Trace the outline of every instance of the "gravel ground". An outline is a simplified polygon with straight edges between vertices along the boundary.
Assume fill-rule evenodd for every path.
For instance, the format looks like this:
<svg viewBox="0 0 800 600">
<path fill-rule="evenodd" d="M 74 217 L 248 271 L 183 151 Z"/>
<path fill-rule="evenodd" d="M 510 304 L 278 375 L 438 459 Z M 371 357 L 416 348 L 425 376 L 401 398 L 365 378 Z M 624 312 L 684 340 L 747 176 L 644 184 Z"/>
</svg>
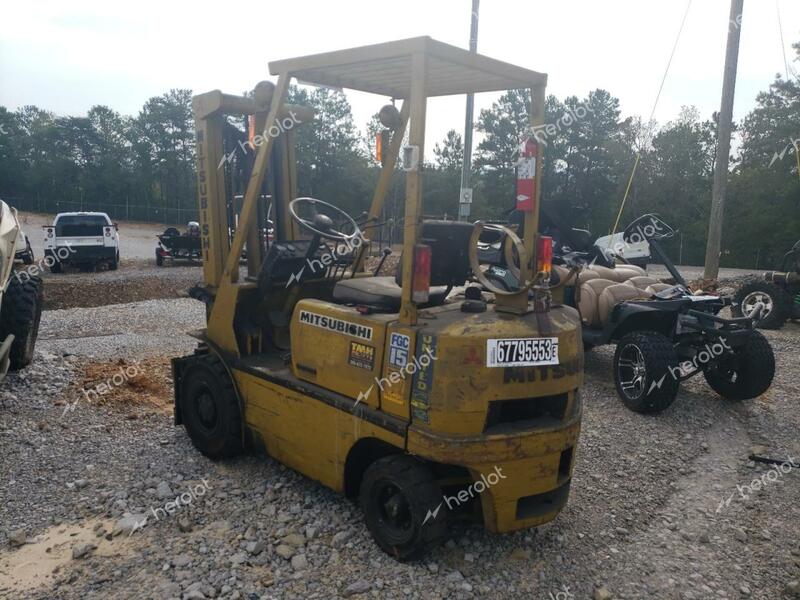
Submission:
<svg viewBox="0 0 800 600">
<path fill-rule="evenodd" d="M 270 459 L 253 456 L 212 463 L 193 448 L 184 430 L 171 424 L 168 359 L 195 347 L 185 332 L 203 326 L 203 305 L 191 299 L 169 299 L 45 312 L 34 365 L 9 376 L 0 388 L 0 598 L 373 598 L 533 598 L 566 600 L 588 598 L 763 598 L 800 597 L 800 483 L 797 470 L 770 478 L 760 491 L 737 491 L 772 469 L 747 460 L 752 450 L 777 458 L 800 457 L 797 373 L 800 326 L 792 323 L 779 332 L 767 332 L 777 355 L 778 371 L 772 389 L 760 399 L 736 404 L 720 401 L 700 379 L 686 383 L 674 405 L 659 416 L 636 415 L 621 406 L 609 376 L 613 353 L 606 347 L 587 354 L 584 421 L 569 504 L 554 522 L 534 530 L 494 536 L 475 525 L 455 524 L 451 540 L 420 564 L 399 564 L 376 549 L 354 504 Z M 98 384 L 122 371 L 134 374 L 97 401 L 87 401 Z M 184 493 L 175 514 L 163 512 L 164 504 Z"/>
</svg>

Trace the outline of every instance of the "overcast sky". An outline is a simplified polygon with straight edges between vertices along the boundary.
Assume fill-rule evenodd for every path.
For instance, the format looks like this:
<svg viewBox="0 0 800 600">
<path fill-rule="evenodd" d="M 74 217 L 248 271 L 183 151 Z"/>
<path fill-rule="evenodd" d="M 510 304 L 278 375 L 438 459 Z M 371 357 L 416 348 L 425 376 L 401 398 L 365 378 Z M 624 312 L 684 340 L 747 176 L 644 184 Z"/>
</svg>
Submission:
<svg viewBox="0 0 800 600">
<path fill-rule="evenodd" d="M 470 0 L 403 0 L 396 2 L 285 0 L 206 2 L 75 0 L 5 2 L 0 27 L 0 105 L 13 109 L 31 103 L 63 115 L 82 115 L 94 104 L 104 104 L 124 114 L 136 114 L 147 99 L 173 88 L 190 88 L 196 93 L 216 89 L 238 94 L 269 76 L 266 64 L 272 60 L 421 35 L 466 48 L 469 35 Z M 601 86 L 620 99 L 624 115 L 649 115 L 686 5 L 686 0 L 482 0 L 480 12 L 479 52 L 548 74 L 551 94 L 581 96 Z M 655 118 L 662 122 L 675 118 L 682 105 L 696 105 L 704 118 L 719 107 L 729 8 L 729 0 L 694 0 Z M 753 107 L 756 94 L 767 87 L 784 68 L 777 14 L 780 7 L 787 58 L 796 56 L 790 45 L 800 40 L 800 3 L 796 0 L 745 0 L 735 114 L 740 119 Z M 431 100 L 428 118 L 428 148 L 451 128 L 463 131 L 464 97 Z M 386 99 L 349 92 L 357 123 L 361 129 Z M 476 99 L 477 108 L 489 106 L 498 94 L 481 94 Z"/>
</svg>

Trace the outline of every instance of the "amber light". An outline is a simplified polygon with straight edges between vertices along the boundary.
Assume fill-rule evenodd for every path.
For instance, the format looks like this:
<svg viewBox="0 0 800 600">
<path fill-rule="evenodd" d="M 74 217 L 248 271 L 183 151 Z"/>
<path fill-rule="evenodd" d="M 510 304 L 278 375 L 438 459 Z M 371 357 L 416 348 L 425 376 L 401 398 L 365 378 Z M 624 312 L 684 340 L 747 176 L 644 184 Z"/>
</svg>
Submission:
<svg viewBox="0 0 800 600">
<path fill-rule="evenodd" d="M 430 246 L 422 244 L 414 246 L 413 278 L 412 281 L 412 301 L 420 303 L 427 302 L 429 298 L 429 294 L 431 274 L 431 263 L 432 251 Z"/>
<path fill-rule="evenodd" d="M 541 273 L 542 272 L 549 274 L 552 268 L 553 250 L 553 242 L 552 237 L 546 236 L 540 236 L 537 241 L 537 249 L 536 253 L 537 259 L 537 272 Z"/>
</svg>

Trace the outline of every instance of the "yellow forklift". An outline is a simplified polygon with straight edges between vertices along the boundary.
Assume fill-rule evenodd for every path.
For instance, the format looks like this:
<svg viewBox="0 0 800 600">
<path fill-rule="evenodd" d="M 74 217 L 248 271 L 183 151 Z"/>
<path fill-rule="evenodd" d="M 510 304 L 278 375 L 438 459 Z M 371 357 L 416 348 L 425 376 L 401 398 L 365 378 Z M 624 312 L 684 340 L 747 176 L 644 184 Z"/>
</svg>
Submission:
<svg viewBox="0 0 800 600">
<path fill-rule="evenodd" d="M 428 97 L 527 88 L 532 91 L 531 127 L 543 123 L 546 75 L 421 37 L 269 63 L 278 83 L 260 82 L 251 95 L 240 97 L 213 91 L 193 98 L 197 137 L 197 163 L 204 284 L 192 294 L 207 303 L 207 328 L 195 334 L 200 342 L 194 355 L 173 359 L 176 424 L 183 424 L 194 445 L 209 458 L 226 458 L 247 449 L 258 450 L 337 491 L 360 501 L 368 528 L 381 549 L 400 560 L 414 559 L 445 538 L 448 518 L 477 518 L 492 532 L 506 532 L 552 521 L 567 502 L 582 414 L 583 350 L 578 312 L 553 300 L 549 289 L 551 241 L 537 234 L 541 163 L 539 150 L 528 147 L 526 163 L 531 193 L 526 198 L 524 236 L 502 227 L 521 287 L 509 293 L 484 278 L 476 249 L 487 224 L 423 220 L 422 189 L 426 106 Z M 291 79 L 304 83 L 373 93 L 393 101 L 379 111 L 387 132 L 383 163 L 368 215 L 360 222 L 323 199 L 298 198 L 294 143 L 298 129 L 314 118 L 310 108 L 286 104 Z M 396 275 L 384 276 L 365 267 L 370 244 L 367 232 L 378 222 L 392 175 L 399 162 L 407 178 L 402 250 Z M 232 239 L 228 207 L 233 196 L 231 146 L 253 150 L 240 160 L 248 180 Z M 252 126 L 247 143 L 234 138 L 241 130 L 230 123 L 245 118 Z M 268 214 L 275 234 L 263 235 Z"/>
</svg>

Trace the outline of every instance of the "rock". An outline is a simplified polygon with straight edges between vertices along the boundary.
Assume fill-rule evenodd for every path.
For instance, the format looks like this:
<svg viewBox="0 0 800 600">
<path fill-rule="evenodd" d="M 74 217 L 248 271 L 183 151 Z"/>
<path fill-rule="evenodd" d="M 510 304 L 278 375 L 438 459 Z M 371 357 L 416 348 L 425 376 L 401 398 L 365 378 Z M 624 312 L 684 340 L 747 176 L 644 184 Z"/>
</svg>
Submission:
<svg viewBox="0 0 800 600">
<path fill-rule="evenodd" d="M 143 527 L 146 523 L 148 519 L 146 515 L 142 514 L 133 514 L 119 519 L 115 524 L 112 533 L 113 537 L 124 533 L 125 534 L 129 535 L 134 531 Z"/>
<path fill-rule="evenodd" d="M 458 570 L 453 570 L 446 576 L 445 580 L 450 583 L 459 583 L 464 580 L 462 573 Z"/>
<path fill-rule="evenodd" d="M 748 539 L 747 533 L 742 529 L 737 527 L 734 531 L 734 538 L 739 541 L 743 543 L 746 543 Z"/>
<path fill-rule="evenodd" d="M 178 527 L 181 532 L 191 532 L 193 528 L 191 521 L 187 516 L 183 515 L 184 516 L 179 517 L 178 522 L 177 520 Z"/>
<path fill-rule="evenodd" d="M 16 546 L 21 546 L 27 543 L 27 535 L 24 529 L 18 529 L 8 533 L 8 539 L 11 545 Z"/>
<path fill-rule="evenodd" d="M 182 597 L 185 600 L 203 600 L 207 597 L 199 590 L 195 589 L 184 593 Z"/>
<path fill-rule="evenodd" d="M 609 590 L 604 586 L 596 587 L 593 594 L 593 600 L 610 600 L 614 597 Z"/>
<path fill-rule="evenodd" d="M 72 549 L 72 559 L 78 559 L 83 558 L 89 555 L 92 551 L 96 549 L 96 545 L 89 543 L 83 543 L 75 545 Z"/>
<path fill-rule="evenodd" d="M 259 554 L 265 550 L 266 546 L 265 542 L 261 541 L 253 541 L 255 542 L 250 542 L 246 544 L 245 548 L 248 553 L 255 556 Z"/>
<path fill-rule="evenodd" d="M 292 557 L 291 562 L 292 568 L 296 571 L 298 571 L 306 569 L 308 565 L 307 561 L 306 556 L 302 554 L 299 554 Z"/>
<path fill-rule="evenodd" d="M 84 479 L 79 479 L 73 482 L 76 489 L 82 489 L 88 486 L 88 480 Z"/>
<path fill-rule="evenodd" d="M 510 555 L 512 559 L 519 560 L 528 560 L 531 555 L 531 551 L 520 548 L 516 548 Z"/>
<path fill-rule="evenodd" d="M 303 547 L 306 541 L 304 536 L 300 534 L 293 533 L 286 536 L 280 541 L 285 544 L 297 548 Z"/>
<path fill-rule="evenodd" d="M 800 598 L 800 581 L 795 580 L 789 582 L 786 586 L 784 592 L 785 595 L 790 598 Z"/>
<path fill-rule="evenodd" d="M 192 563 L 192 559 L 186 554 L 180 554 L 173 559 L 172 560 L 172 565 L 177 568 L 185 567 Z"/>
<path fill-rule="evenodd" d="M 288 560 L 295 554 L 295 550 L 291 547 L 285 544 L 281 544 L 277 546 L 276 551 L 277 554 L 287 560 Z"/>
<path fill-rule="evenodd" d="M 158 498 L 163 499 L 169 498 L 173 497 L 173 492 L 167 481 L 161 481 L 158 485 L 156 489 L 156 494 Z"/>
<path fill-rule="evenodd" d="M 230 557 L 230 563 L 235 566 L 245 563 L 247 560 L 247 555 L 244 553 L 236 553 Z"/>
<path fill-rule="evenodd" d="M 335 534 L 332 539 L 331 544 L 335 547 L 339 547 L 343 545 L 350 538 L 352 534 L 348 530 L 344 530 Z"/>
<path fill-rule="evenodd" d="M 370 583 L 364 579 L 360 579 L 346 587 L 342 594 L 345 597 L 349 597 L 354 595 L 361 594 L 368 592 L 372 587 Z"/>
</svg>

